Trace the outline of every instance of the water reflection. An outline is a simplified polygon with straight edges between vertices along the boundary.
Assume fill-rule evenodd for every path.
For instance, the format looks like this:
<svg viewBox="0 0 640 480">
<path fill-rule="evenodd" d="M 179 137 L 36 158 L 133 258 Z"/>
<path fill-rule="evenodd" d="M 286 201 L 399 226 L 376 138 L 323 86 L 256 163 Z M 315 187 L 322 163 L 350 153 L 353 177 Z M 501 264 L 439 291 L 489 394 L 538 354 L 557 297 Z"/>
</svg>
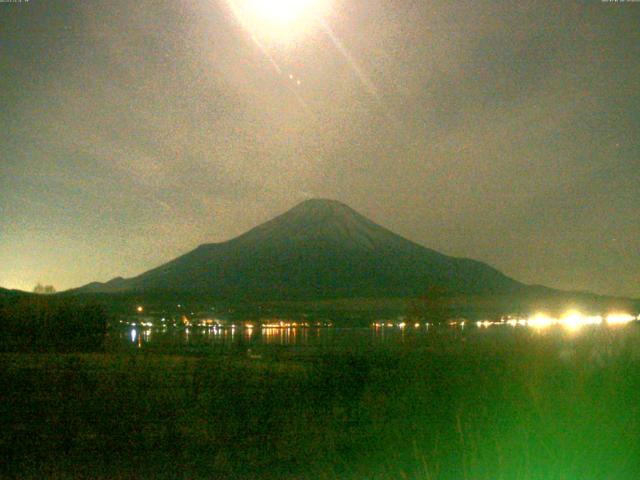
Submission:
<svg viewBox="0 0 640 480">
<path fill-rule="evenodd" d="M 134 326 L 124 330 L 114 330 L 112 337 L 113 348 L 150 348 L 158 351 L 189 348 L 218 351 L 264 347 L 349 348 L 385 345 L 426 348 L 432 341 L 455 342 L 460 339 L 471 342 L 477 341 L 515 338 L 515 334 L 530 332 L 534 334 L 576 336 L 587 328 L 614 332 L 638 318 L 624 313 L 614 313 L 604 316 L 584 315 L 576 311 L 570 311 L 556 318 L 540 312 L 528 318 L 505 318 L 498 321 L 484 320 L 473 322 L 458 320 L 439 325 L 428 322 L 402 321 L 398 322 L 382 321 L 374 322 L 368 327 L 355 328 L 265 325 L 209 325 L 205 327 L 193 326 L 186 327 L 161 325 L 153 327 Z"/>
</svg>

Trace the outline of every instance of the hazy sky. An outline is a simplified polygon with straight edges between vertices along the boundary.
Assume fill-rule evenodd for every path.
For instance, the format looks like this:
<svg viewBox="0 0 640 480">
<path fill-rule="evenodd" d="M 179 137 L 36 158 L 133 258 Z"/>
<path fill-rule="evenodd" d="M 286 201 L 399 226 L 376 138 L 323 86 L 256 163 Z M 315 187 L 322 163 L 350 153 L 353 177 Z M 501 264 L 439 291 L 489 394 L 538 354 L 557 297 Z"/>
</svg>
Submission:
<svg viewBox="0 0 640 480">
<path fill-rule="evenodd" d="M 310 197 L 328 197 L 343 201 L 371 219 L 412 240 L 447 254 L 477 258 L 526 283 L 640 297 L 640 3 L 375 0 L 318 0 L 290 24 L 248 10 L 238 19 L 227 0 L 32 1 L 0 4 L 0 286 L 31 290 L 38 281 L 64 289 L 92 281 L 139 274 L 203 243 L 229 239 Z M 235 0 L 239 11 L 259 0 Z M 278 13 L 273 4 L 264 13 Z"/>
</svg>

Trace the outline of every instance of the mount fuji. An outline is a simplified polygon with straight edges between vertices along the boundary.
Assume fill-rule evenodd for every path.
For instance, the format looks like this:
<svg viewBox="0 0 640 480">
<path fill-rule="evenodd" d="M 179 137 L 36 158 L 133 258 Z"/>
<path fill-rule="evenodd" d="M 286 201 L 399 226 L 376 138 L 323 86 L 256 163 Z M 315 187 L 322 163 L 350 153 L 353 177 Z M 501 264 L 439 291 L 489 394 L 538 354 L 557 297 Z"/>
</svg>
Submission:
<svg viewBox="0 0 640 480">
<path fill-rule="evenodd" d="M 452 294 L 507 294 L 522 291 L 526 286 L 484 263 L 470 259 L 447 256 L 408 240 L 371 221 L 343 203 L 333 200 L 311 199 L 229 241 L 201 245 L 195 249 L 158 267 L 128 279 L 119 277 L 104 283 L 95 282 L 76 289 L 77 293 L 143 293 L 181 292 L 223 299 L 279 300 L 296 299 L 305 300 L 364 297 L 413 297 L 436 291 Z"/>
</svg>

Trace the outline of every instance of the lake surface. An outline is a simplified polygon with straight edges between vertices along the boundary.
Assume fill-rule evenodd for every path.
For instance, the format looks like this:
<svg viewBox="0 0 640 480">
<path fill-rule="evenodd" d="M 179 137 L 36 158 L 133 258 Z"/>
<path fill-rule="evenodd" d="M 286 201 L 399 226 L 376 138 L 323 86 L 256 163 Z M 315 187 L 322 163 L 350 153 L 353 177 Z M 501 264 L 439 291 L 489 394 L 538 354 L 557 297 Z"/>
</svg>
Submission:
<svg viewBox="0 0 640 480">
<path fill-rule="evenodd" d="M 493 324 L 437 325 L 377 326 L 353 328 L 333 327 L 310 327 L 268 328 L 257 326 L 252 328 L 240 327 L 157 327 L 123 326 L 113 329 L 109 334 L 108 349 L 114 351 L 142 351 L 178 354 L 220 354 L 232 352 L 241 352 L 257 358 L 263 354 L 273 354 L 299 356 L 318 356 L 324 353 L 346 352 L 361 353 L 383 349 L 445 351 L 491 347 L 495 346 L 504 347 L 538 344 L 543 345 L 555 354 L 569 356 L 577 348 L 589 348 L 593 350 L 593 358 L 597 360 L 611 356 L 622 350 L 636 352 L 640 358 L 640 325 L 636 320 L 619 325 L 596 324 L 531 326 L 505 323 Z"/>
</svg>

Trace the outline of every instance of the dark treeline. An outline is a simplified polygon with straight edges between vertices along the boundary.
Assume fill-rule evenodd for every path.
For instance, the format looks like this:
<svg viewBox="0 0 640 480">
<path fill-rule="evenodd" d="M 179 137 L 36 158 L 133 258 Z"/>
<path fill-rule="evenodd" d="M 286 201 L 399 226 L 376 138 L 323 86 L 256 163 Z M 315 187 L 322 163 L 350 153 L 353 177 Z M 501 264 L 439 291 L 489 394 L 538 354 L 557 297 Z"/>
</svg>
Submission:
<svg viewBox="0 0 640 480">
<path fill-rule="evenodd" d="M 107 329 L 108 312 L 98 303 L 83 304 L 67 300 L 60 300 L 35 296 L 21 296 L 14 298 L 8 298 L 0 300 L 0 351 L 27 352 L 51 352 L 96 351 L 102 349 Z"/>
</svg>

